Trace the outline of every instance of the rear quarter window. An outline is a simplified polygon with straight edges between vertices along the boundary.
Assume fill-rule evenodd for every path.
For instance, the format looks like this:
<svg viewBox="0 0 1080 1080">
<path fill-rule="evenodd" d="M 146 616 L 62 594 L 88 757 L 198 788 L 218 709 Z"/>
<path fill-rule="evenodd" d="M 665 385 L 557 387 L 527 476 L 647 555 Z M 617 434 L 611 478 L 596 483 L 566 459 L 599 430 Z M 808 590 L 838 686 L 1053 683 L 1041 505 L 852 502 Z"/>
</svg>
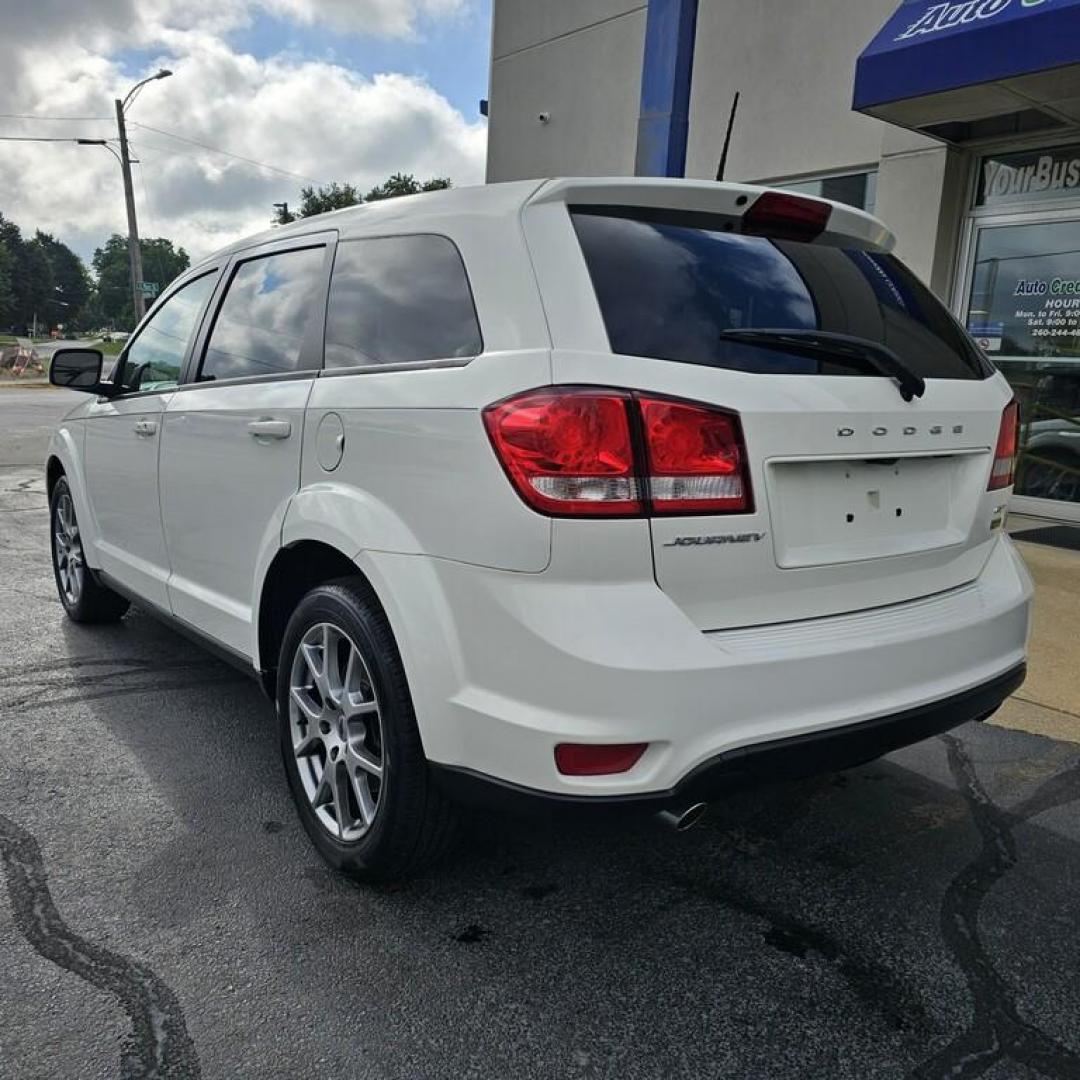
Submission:
<svg viewBox="0 0 1080 1080">
<path fill-rule="evenodd" d="M 473 357 L 483 350 L 481 333 L 465 268 L 455 245 L 445 237 L 427 234 L 342 241 L 337 247 L 329 294 L 325 342 L 325 365 L 327 369 L 420 362 Z"/>
<path fill-rule="evenodd" d="M 792 354 L 776 348 L 723 339 L 723 331 L 741 329 L 805 329 L 853 335 L 891 348 L 909 369 L 925 378 L 984 379 L 993 369 L 942 303 L 894 256 L 866 250 L 734 233 L 734 219 L 620 208 L 572 208 L 572 214 L 613 352 L 761 373 L 871 375 L 876 373 L 845 359 Z"/>
</svg>

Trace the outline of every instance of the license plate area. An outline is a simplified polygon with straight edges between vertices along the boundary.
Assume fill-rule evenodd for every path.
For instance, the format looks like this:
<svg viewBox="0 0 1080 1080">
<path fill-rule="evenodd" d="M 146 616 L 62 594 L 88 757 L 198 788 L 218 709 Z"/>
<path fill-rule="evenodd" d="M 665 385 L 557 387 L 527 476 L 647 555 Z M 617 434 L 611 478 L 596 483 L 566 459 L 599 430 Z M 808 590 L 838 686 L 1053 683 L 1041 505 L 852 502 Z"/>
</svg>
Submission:
<svg viewBox="0 0 1080 1080">
<path fill-rule="evenodd" d="M 788 569 L 906 555 L 961 544 L 969 539 L 980 497 L 985 451 L 949 455 L 769 461 L 767 485 L 777 566 Z"/>
</svg>

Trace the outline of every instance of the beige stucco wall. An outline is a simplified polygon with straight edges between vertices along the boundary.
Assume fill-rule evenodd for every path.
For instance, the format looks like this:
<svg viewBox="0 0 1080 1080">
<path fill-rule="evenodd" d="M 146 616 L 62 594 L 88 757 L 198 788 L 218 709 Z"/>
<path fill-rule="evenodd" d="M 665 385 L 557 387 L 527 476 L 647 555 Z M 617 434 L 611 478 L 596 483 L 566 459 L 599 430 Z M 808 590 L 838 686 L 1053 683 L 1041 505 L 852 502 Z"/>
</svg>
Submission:
<svg viewBox="0 0 1080 1080">
<path fill-rule="evenodd" d="M 828 171 L 879 167 L 876 213 L 898 234 L 900 255 L 942 296 L 949 297 L 968 164 L 966 155 L 850 110 L 856 58 L 894 9 L 898 0 L 753 0 L 700 0 L 688 146 L 687 175 L 714 177 L 734 92 L 742 94 L 725 176 L 734 181 L 780 181 Z M 630 174 L 634 166 L 647 3 L 625 0 L 494 0 L 488 178 L 492 181 L 552 175 Z M 538 121 L 539 113 L 550 113 L 549 123 Z"/>
<path fill-rule="evenodd" d="M 489 181 L 560 175 L 624 175 L 633 171 L 647 3 L 631 0 L 496 0 L 494 12 L 487 171 Z M 547 113 L 551 119 L 544 124 L 537 117 Z"/>
</svg>

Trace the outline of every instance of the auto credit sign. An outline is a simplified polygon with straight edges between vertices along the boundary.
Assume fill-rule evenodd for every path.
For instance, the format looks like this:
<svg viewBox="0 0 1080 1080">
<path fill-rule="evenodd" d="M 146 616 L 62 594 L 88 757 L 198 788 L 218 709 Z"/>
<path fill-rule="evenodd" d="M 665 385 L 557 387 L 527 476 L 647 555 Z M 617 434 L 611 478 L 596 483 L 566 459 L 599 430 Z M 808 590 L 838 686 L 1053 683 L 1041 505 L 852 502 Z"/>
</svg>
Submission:
<svg viewBox="0 0 1080 1080">
<path fill-rule="evenodd" d="M 893 40 L 904 41 L 924 35 L 938 34 L 968 24 L 993 19 L 1003 14 L 1012 7 L 1033 8 L 1054 2 L 1052 0 L 968 0 L 960 3 L 931 3 Z"/>
</svg>

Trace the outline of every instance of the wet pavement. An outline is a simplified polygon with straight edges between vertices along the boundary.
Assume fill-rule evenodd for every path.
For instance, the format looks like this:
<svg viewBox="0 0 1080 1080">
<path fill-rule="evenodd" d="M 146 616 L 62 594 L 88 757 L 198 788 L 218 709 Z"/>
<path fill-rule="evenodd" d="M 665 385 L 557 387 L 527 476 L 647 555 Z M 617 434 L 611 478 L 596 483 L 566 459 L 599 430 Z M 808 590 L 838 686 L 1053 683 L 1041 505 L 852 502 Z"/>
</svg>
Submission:
<svg viewBox="0 0 1080 1080">
<path fill-rule="evenodd" d="M 5 424 L 11 390 L 0 404 L 0 1049 L 0 1075 L 7 1078 L 186 1077 L 512 1078 L 897 1077 L 1080 1078 L 1080 744 L 990 725 L 971 725 L 849 772 L 731 796 L 696 830 L 678 836 L 643 821 L 541 823 L 478 817 L 450 862 L 421 880 L 377 889 L 356 886 L 322 866 L 292 812 L 277 754 L 271 708 L 253 684 L 135 610 L 114 628 L 78 627 L 64 620 L 48 566 L 44 478 L 17 458 L 35 444 L 39 413 Z"/>
</svg>

